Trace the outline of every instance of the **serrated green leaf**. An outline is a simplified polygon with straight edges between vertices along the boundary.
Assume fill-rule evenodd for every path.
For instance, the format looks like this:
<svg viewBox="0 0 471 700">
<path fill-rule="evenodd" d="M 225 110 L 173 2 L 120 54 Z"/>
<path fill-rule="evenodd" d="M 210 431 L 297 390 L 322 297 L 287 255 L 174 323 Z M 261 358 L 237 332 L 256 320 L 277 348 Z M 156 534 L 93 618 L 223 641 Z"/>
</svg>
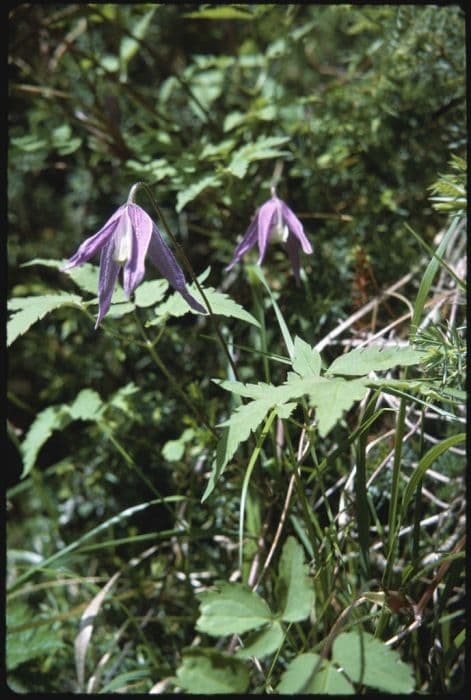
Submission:
<svg viewBox="0 0 471 700">
<path fill-rule="evenodd" d="M 296 336 L 294 340 L 294 355 L 292 359 L 292 367 L 295 372 L 302 376 L 319 376 L 321 368 L 321 357 L 319 352 L 313 347 L 300 338 Z"/>
<path fill-rule="evenodd" d="M 53 626 L 26 629 L 16 632 L 10 629 L 26 625 L 32 621 L 35 617 L 33 609 L 22 603 L 13 603 L 8 606 L 7 615 L 6 658 L 6 666 L 8 671 L 12 671 L 20 665 L 33 659 L 47 655 L 64 645 Z"/>
<path fill-rule="evenodd" d="M 96 296 L 98 290 L 99 276 L 99 266 L 96 266 L 90 263 L 86 263 L 78 267 L 73 268 L 64 273 L 68 275 L 78 287 L 79 286 L 82 290 Z M 123 289 L 119 284 L 117 284 L 113 293 L 113 304 L 117 304 L 124 303 L 128 301 Z M 98 303 L 98 299 L 96 299 L 96 303 Z"/>
<path fill-rule="evenodd" d="M 232 159 L 227 168 L 227 172 L 239 178 L 244 177 L 250 164 L 255 161 L 264 159 L 275 158 L 288 153 L 287 151 L 281 150 L 277 147 L 289 141 L 289 137 L 261 137 L 254 142 L 245 145 L 233 153 Z"/>
<path fill-rule="evenodd" d="M 25 438 L 20 446 L 23 459 L 23 471 L 20 478 L 25 478 L 35 464 L 38 453 L 44 444 L 56 430 L 62 430 L 75 420 L 99 420 L 104 405 L 101 399 L 95 391 L 88 389 L 84 389 L 77 396 L 70 406 L 66 404 L 50 406 L 39 413 L 29 428 Z"/>
<path fill-rule="evenodd" d="M 96 391 L 89 389 L 83 389 L 77 396 L 69 408 L 69 412 L 71 420 L 97 420 L 100 416 L 104 405 L 99 395 Z"/>
<path fill-rule="evenodd" d="M 320 377 L 317 381 L 311 382 L 307 387 L 309 398 L 309 403 L 315 406 L 319 433 L 321 437 L 325 437 L 330 430 L 336 425 L 341 418 L 344 412 L 350 409 L 354 402 L 363 399 L 368 389 L 366 385 L 367 380 L 360 379 L 356 380 L 346 380 L 339 378 L 328 378 Z"/>
<path fill-rule="evenodd" d="M 141 283 L 136 289 L 134 295 L 134 302 L 136 306 L 145 308 L 146 307 L 152 306 L 160 302 L 165 294 L 170 284 L 164 279 L 158 279 Z"/>
<path fill-rule="evenodd" d="M 284 694 L 355 694 L 354 688 L 334 666 L 325 660 L 321 661 L 320 656 L 314 653 L 303 653 L 292 660 L 282 675 L 281 680 L 277 688 L 277 694 Z"/>
<path fill-rule="evenodd" d="M 287 622 L 297 622 L 305 619 L 309 616 L 314 600 L 314 592 L 312 582 L 308 576 L 308 568 L 304 561 L 304 550 L 294 537 L 290 535 L 284 544 L 279 566 L 279 575 L 276 586 L 276 590 L 282 619 Z"/>
<path fill-rule="evenodd" d="M 243 659 L 247 659 L 255 657 L 260 659 L 275 652 L 282 644 L 284 637 L 283 631 L 280 623 L 276 621 L 261 630 L 251 633 L 244 641 L 244 646 L 236 651 L 236 657 Z"/>
<path fill-rule="evenodd" d="M 426 353 L 407 347 L 400 347 L 402 346 L 381 348 L 373 346 L 354 350 L 339 357 L 331 364 L 327 371 L 328 374 L 346 375 L 353 376 L 365 375 L 372 371 L 383 371 L 399 365 L 404 366 L 419 364 L 424 358 Z"/>
<path fill-rule="evenodd" d="M 256 384 L 239 382 L 238 381 L 214 379 L 212 381 L 225 390 L 237 395 L 255 399 L 260 398 L 264 398 L 267 396 L 267 392 L 275 388 L 273 385 L 262 382 Z"/>
<path fill-rule="evenodd" d="M 293 402 L 291 403 L 287 403 L 277 406 L 276 409 L 277 416 L 282 419 L 288 419 L 291 414 L 295 409 L 297 407 L 297 403 Z"/>
<path fill-rule="evenodd" d="M 227 294 L 217 291 L 211 287 L 206 288 L 202 287 L 214 314 L 220 315 L 231 318 L 236 318 L 247 322 L 258 327 L 260 324 L 254 317 L 241 306 L 230 298 Z M 166 315 L 178 317 L 190 312 L 196 314 L 198 314 L 183 298 L 179 293 L 174 293 L 169 297 L 167 301 L 159 305 L 155 310 L 157 315 L 161 317 Z M 205 306 L 205 302 L 196 286 L 193 283 L 189 288 L 190 293 Z M 155 321 L 151 321 L 148 325 L 154 325 L 159 323 L 159 319 Z"/>
<path fill-rule="evenodd" d="M 185 205 L 192 201 L 203 191 L 209 187 L 218 187 L 221 183 L 219 176 L 212 174 L 202 178 L 184 190 L 178 193 L 177 198 L 176 211 L 179 212 L 185 207 Z"/>
<path fill-rule="evenodd" d="M 25 478 L 29 473 L 34 465 L 38 454 L 43 444 L 47 441 L 54 431 L 66 427 L 71 421 L 67 406 L 61 405 L 51 406 L 38 413 L 35 419 L 29 428 L 25 438 L 21 445 L 21 452 L 23 460 L 23 470 L 20 478 Z"/>
<path fill-rule="evenodd" d="M 200 600 L 200 616 L 197 621 L 196 628 L 200 631 L 215 636 L 238 634 L 257 628 L 272 621 L 273 617 L 266 602 L 245 584 L 239 583 L 223 583 L 217 585 L 217 591 L 206 591 L 196 595 Z"/>
<path fill-rule="evenodd" d="M 23 334 L 35 323 L 40 320 L 47 314 L 63 306 L 70 306 L 81 307 L 82 303 L 82 299 L 77 295 L 65 293 L 58 293 L 60 294 L 25 297 L 11 299 L 8 303 L 8 309 L 14 312 L 7 324 L 7 345 L 10 346 L 19 336 Z"/>
<path fill-rule="evenodd" d="M 224 120 L 223 127 L 223 131 L 226 132 L 245 122 L 247 118 L 247 113 L 236 110 L 227 114 Z"/>
<path fill-rule="evenodd" d="M 255 430 L 264 418 L 270 408 L 270 402 L 263 399 L 259 399 L 247 404 L 239 407 L 223 425 L 226 426 L 219 440 L 216 450 L 216 458 L 212 465 L 210 477 L 204 493 L 202 497 L 202 502 L 207 499 L 224 470 L 227 465 L 232 458 L 241 442 L 245 441 L 253 430 Z"/>
<path fill-rule="evenodd" d="M 245 663 L 233 657 L 211 649 L 203 649 L 188 649 L 184 651 L 182 663 L 177 670 L 176 674 L 178 685 L 189 693 L 202 695 L 211 694 L 244 694 L 249 684 L 249 672 Z"/>
<path fill-rule="evenodd" d="M 344 670 L 353 681 L 386 692 L 400 694 L 413 693 L 415 686 L 413 673 L 410 666 L 401 661 L 399 654 L 368 633 L 354 631 L 341 633 L 333 642 L 332 657 Z"/>
</svg>

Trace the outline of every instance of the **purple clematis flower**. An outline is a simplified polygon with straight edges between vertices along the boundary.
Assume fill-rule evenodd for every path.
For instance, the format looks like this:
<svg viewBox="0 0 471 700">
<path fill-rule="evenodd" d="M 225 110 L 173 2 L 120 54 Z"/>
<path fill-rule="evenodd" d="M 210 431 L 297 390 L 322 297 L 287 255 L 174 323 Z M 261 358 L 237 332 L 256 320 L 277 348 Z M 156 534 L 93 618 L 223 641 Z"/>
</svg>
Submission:
<svg viewBox="0 0 471 700">
<path fill-rule="evenodd" d="M 99 310 L 95 327 L 97 327 L 109 309 L 119 271 L 123 267 L 123 289 L 128 298 L 144 277 L 146 253 L 152 262 L 175 290 L 181 294 L 190 306 L 198 312 L 206 314 L 206 310 L 187 290 L 184 274 L 157 227 L 147 213 L 132 201 L 134 186 L 126 204 L 119 207 L 98 232 L 84 241 L 63 267 L 61 271 L 66 271 L 89 260 L 97 251 L 101 250 L 98 293 L 99 299 Z"/>
<path fill-rule="evenodd" d="M 258 208 L 242 240 L 237 247 L 231 261 L 225 270 L 230 270 L 241 258 L 244 254 L 258 242 L 259 256 L 257 263 L 261 265 L 269 242 L 282 242 L 286 244 L 286 248 L 290 259 L 297 284 L 300 284 L 300 276 L 299 247 L 307 254 L 312 254 L 312 247 L 304 232 L 302 224 L 285 202 L 276 196 L 275 188 L 271 187 L 272 198 Z"/>
</svg>

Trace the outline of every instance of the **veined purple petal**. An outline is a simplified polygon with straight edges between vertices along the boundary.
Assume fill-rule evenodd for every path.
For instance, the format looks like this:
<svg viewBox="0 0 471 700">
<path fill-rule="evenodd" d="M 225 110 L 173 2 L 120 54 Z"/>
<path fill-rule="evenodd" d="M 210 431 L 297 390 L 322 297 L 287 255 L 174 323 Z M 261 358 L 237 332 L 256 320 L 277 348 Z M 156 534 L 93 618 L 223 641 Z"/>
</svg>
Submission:
<svg viewBox="0 0 471 700">
<path fill-rule="evenodd" d="M 106 242 L 102 248 L 100 259 L 100 269 L 98 290 L 99 300 L 99 310 L 95 326 L 95 330 L 107 312 L 110 306 L 111 300 L 114 290 L 121 265 L 114 259 L 115 243 L 112 238 Z"/>
<path fill-rule="evenodd" d="M 173 254 L 160 233 L 156 225 L 153 223 L 152 232 L 148 247 L 148 253 L 151 260 L 160 272 L 169 282 L 174 289 L 179 292 L 193 309 L 201 313 L 208 314 L 207 310 L 191 295 L 187 289 L 184 275 Z"/>
<path fill-rule="evenodd" d="M 268 241 L 272 226 L 277 213 L 279 199 L 274 197 L 261 206 L 258 216 L 258 237 L 259 255 L 258 264 L 261 265 L 265 254 Z"/>
<path fill-rule="evenodd" d="M 228 266 L 224 270 L 229 271 L 249 249 L 253 247 L 257 241 L 258 229 L 257 218 L 258 220 L 258 211 L 253 218 L 243 238 L 236 248 L 232 259 Z"/>
<path fill-rule="evenodd" d="M 286 242 L 286 246 L 289 258 L 290 259 L 297 286 L 301 285 L 300 284 L 300 270 L 299 253 L 299 249 L 300 245 L 298 239 L 293 236 L 289 236 Z"/>
<path fill-rule="evenodd" d="M 75 253 L 66 263 L 61 269 L 61 271 L 66 271 L 89 260 L 93 255 L 105 245 L 108 240 L 112 237 L 120 216 L 121 216 L 126 205 L 121 205 L 114 213 L 105 224 L 98 232 L 87 239 L 81 244 Z"/>
<path fill-rule="evenodd" d="M 307 254 L 311 254 L 313 251 L 312 247 L 304 232 L 302 224 L 292 211 L 281 199 L 281 204 L 283 217 L 285 220 L 289 228 L 299 241 L 303 250 Z"/>
<path fill-rule="evenodd" d="M 152 234 L 153 223 L 150 217 L 142 208 L 135 204 L 126 205 L 125 215 L 129 216 L 132 226 L 132 241 L 130 257 L 124 265 L 123 274 L 123 288 L 128 298 L 143 278 L 145 270 L 145 259 Z"/>
</svg>

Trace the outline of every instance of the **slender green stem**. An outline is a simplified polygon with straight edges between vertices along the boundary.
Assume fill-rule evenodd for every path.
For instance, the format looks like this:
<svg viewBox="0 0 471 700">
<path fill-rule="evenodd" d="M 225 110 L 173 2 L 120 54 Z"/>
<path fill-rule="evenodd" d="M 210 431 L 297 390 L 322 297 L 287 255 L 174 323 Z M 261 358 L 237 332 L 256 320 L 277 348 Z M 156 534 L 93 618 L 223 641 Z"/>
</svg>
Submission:
<svg viewBox="0 0 471 700">
<path fill-rule="evenodd" d="M 388 591 L 391 586 L 391 581 L 393 566 L 395 545 L 397 541 L 396 536 L 396 526 L 399 497 L 399 483 L 402 460 L 402 452 L 405 429 L 405 417 L 407 401 L 401 398 L 397 420 L 395 439 L 395 444 L 392 475 L 392 479 L 388 520 L 388 539 L 387 562 L 383 578 L 383 588 Z"/>
<path fill-rule="evenodd" d="M 150 199 L 165 229 L 167 234 L 171 239 L 175 246 L 191 278 L 201 295 L 210 315 L 212 324 L 220 342 L 222 348 L 228 360 L 235 377 L 238 379 L 237 369 L 226 342 L 225 341 L 220 330 L 218 321 L 212 310 L 209 302 L 203 288 L 200 283 L 184 250 L 180 245 L 169 227 L 161 210 L 154 198 L 150 189 L 145 182 L 138 183 L 144 188 Z"/>
<path fill-rule="evenodd" d="M 146 476 L 138 466 L 131 455 L 124 448 L 104 423 L 100 423 L 100 426 L 110 441 L 126 462 L 139 476 L 141 479 L 155 496 L 162 499 L 162 496 L 159 491 L 155 487 L 151 480 L 146 477 Z M 173 517 L 174 515 L 173 511 L 166 505 L 168 511 Z"/>
<path fill-rule="evenodd" d="M 364 581 L 368 581 L 370 577 L 369 538 L 369 534 L 370 514 L 367 494 L 366 461 L 366 448 L 368 432 L 365 430 L 360 432 L 356 444 L 356 464 L 355 483 L 356 505 L 358 529 L 358 535 L 360 550 L 360 568 Z M 364 421 L 366 422 L 374 415 L 377 398 L 379 392 L 375 392 L 368 402 L 360 419 L 360 426 Z"/>
<path fill-rule="evenodd" d="M 250 479 L 265 439 L 270 430 L 270 428 L 276 415 L 276 408 L 273 408 L 267 418 L 254 450 L 253 451 L 244 477 L 241 494 L 239 525 L 239 566 L 241 573 L 243 568 L 243 536 L 245 512 L 245 507 Z"/>
<path fill-rule="evenodd" d="M 193 404 L 169 370 L 161 359 L 154 346 L 148 337 L 141 320 L 137 312 L 135 312 L 135 316 L 139 329 L 144 341 L 143 345 L 147 350 L 158 368 L 166 378 L 174 390 L 186 405 L 211 432 L 217 439 L 219 437 L 216 430 L 211 425 L 197 406 Z"/>
</svg>

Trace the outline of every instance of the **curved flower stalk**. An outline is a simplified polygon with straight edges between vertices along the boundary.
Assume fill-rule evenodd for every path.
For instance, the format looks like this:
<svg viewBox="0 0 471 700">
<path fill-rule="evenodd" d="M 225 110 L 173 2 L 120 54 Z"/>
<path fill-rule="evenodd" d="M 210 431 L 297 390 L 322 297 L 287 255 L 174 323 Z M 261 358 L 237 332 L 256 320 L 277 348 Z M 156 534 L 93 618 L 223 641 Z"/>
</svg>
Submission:
<svg viewBox="0 0 471 700">
<path fill-rule="evenodd" d="M 275 188 L 271 187 L 272 198 L 258 208 L 242 240 L 236 248 L 234 255 L 226 270 L 230 270 L 242 257 L 249 250 L 258 242 L 259 254 L 258 264 L 262 265 L 268 243 L 277 241 L 285 244 L 298 285 L 300 281 L 300 272 L 299 251 L 300 247 L 307 254 L 312 254 L 312 247 L 304 232 L 302 224 L 285 202 L 276 196 Z"/>
<path fill-rule="evenodd" d="M 183 272 L 154 222 L 141 207 L 132 201 L 136 186 L 132 186 L 127 203 L 118 208 L 98 232 L 84 241 L 75 253 L 60 270 L 66 271 L 87 261 L 97 252 L 101 250 L 98 293 L 99 301 L 99 310 L 95 326 L 97 328 L 110 306 L 119 271 L 123 268 L 123 286 L 125 294 L 129 298 L 144 276 L 146 254 L 174 289 L 178 291 L 192 308 L 201 313 L 207 313 L 206 309 L 189 293 Z"/>
</svg>

